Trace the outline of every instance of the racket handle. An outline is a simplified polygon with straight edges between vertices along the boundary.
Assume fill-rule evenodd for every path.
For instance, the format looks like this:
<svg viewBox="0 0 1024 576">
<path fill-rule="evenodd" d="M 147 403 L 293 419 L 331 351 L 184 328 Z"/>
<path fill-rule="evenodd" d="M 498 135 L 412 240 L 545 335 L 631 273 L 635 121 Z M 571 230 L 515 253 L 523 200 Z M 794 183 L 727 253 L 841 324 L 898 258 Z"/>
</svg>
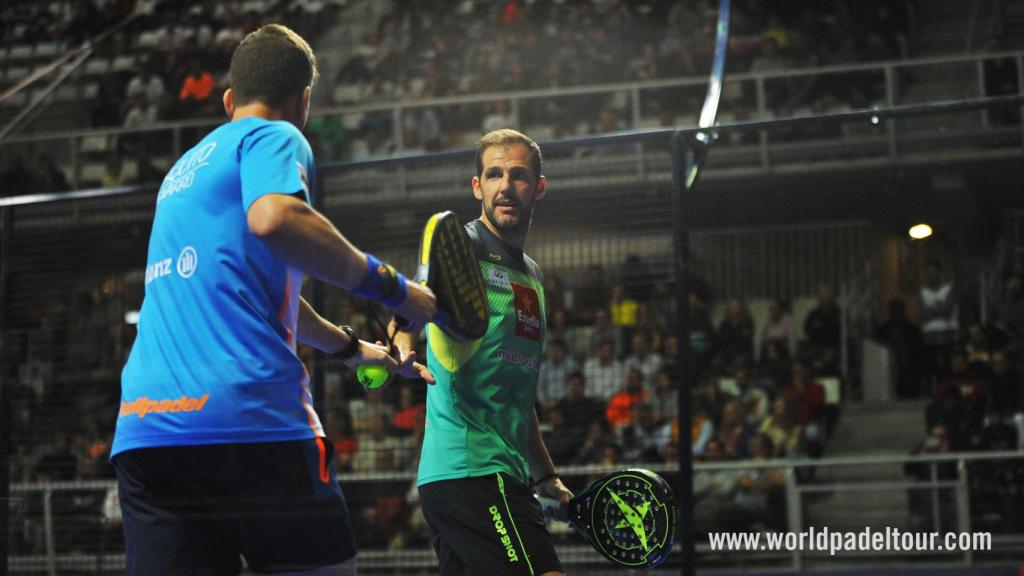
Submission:
<svg viewBox="0 0 1024 576">
<path fill-rule="evenodd" d="M 541 506 L 545 519 L 566 522 L 568 517 L 568 505 L 563 503 L 558 500 L 546 497 L 535 495 L 536 498 Z"/>
</svg>

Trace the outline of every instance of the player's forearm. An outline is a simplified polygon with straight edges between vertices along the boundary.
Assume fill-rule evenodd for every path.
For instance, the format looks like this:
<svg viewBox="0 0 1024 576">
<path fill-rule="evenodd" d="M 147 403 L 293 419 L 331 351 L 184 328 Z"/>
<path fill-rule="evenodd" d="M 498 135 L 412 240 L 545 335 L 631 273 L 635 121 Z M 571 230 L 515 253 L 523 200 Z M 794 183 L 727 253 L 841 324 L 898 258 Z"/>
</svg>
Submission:
<svg viewBox="0 0 1024 576">
<path fill-rule="evenodd" d="M 249 230 L 272 248 L 280 257 L 309 275 L 324 281 L 350 290 L 358 286 L 366 275 L 367 265 L 366 255 L 355 247 L 323 216 L 298 198 L 282 194 L 272 194 L 261 198 L 252 204 L 247 215 Z"/>
<path fill-rule="evenodd" d="M 296 338 L 300 342 L 327 353 L 335 353 L 343 349 L 348 343 L 348 336 L 335 325 L 318 314 L 306 300 L 300 297 L 300 308 L 298 317 Z"/>
<path fill-rule="evenodd" d="M 536 412 L 534 409 L 534 416 L 529 439 L 527 458 L 531 476 L 536 480 L 544 478 L 554 473 L 556 469 L 544 442 L 539 427 L 539 420 Z"/>
</svg>

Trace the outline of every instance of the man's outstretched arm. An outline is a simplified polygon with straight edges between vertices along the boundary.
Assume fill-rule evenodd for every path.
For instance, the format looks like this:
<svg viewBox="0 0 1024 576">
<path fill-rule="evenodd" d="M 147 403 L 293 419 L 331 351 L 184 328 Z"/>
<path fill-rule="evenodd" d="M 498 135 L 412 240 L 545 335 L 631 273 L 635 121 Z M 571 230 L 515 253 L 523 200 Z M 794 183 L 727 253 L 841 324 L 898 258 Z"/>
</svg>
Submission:
<svg viewBox="0 0 1024 576">
<path fill-rule="evenodd" d="M 248 229 L 288 263 L 316 278 L 381 302 L 417 326 L 422 326 L 432 318 L 436 310 L 436 301 L 429 289 L 413 283 L 406 283 L 407 296 L 398 301 L 389 301 L 387 293 L 376 294 L 374 271 L 369 269 L 370 260 L 366 254 L 355 247 L 322 215 L 298 197 L 285 194 L 267 194 L 254 201 L 247 212 Z"/>
</svg>

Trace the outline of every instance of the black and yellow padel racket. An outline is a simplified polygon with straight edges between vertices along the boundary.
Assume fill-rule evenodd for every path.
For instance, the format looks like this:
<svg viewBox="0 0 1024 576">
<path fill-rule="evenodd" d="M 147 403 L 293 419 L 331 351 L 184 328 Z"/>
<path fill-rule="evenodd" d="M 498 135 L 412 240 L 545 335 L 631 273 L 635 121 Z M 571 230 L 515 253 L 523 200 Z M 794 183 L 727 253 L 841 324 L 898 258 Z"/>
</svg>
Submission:
<svg viewBox="0 0 1024 576">
<path fill-rule="evenodd" d="M 656 567 L 667 559 L 674 543 L 676 526 L 676 506 L 673 493 L 667 482 L 658 474 L 645 469 L 627 469 L 612 473 L 592 483 L 568 502 L 568 521 L 599 553 L 615 564 L 634 569 L 647 569 Z"/>
<path fill-rule="evenodd" d="M 483 337 L 488 325 L 489 313 L 486 290 L 475 251 L 463 226 L 453 211 L 446 211 L 433 214 L 425 226 L 420 245 L 416 281 L 429 287 L 437 297 L 437 312 L 433 321 L 446 335 L 459 342 L 469 342 Z"/>
</svg>

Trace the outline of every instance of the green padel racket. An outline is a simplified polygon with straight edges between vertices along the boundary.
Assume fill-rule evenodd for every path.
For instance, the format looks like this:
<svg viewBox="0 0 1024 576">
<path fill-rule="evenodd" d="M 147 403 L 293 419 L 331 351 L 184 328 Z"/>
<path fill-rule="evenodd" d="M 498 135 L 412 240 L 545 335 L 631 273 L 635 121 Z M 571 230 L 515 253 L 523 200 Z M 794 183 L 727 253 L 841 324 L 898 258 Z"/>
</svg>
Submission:
<svg viewBox="0 0 1024 576">
<path fill-rule="evenodd" d="M 612 473 L 592 483 L 568 502 L 568 521 L 599 553 L 615 564 L 634 569 L 648 569 L 658 566 L 667 559 L 674 543 L 676 524 L 676 506 L 674 496 L 668 484 L 660 475 L 645 469 L 628 469 Z M 541 499 L 544 506 L 550 505 L 550 499 Z"/>
</svg>

